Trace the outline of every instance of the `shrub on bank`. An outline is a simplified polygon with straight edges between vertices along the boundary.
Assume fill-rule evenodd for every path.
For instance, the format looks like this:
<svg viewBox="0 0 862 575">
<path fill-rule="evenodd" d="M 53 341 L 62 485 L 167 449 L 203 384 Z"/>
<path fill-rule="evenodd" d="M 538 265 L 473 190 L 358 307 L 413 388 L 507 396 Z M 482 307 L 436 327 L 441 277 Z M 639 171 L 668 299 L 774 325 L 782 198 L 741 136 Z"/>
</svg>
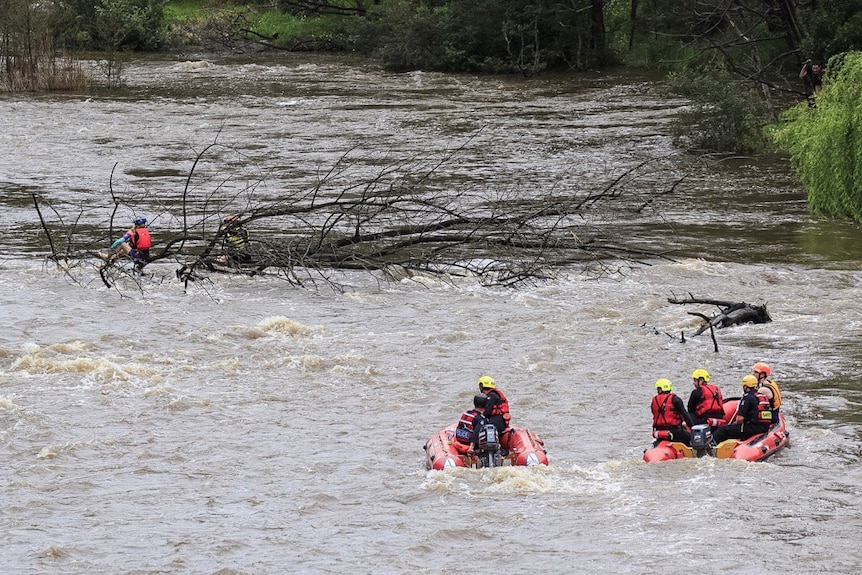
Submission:
<svg viewBox="0 0 862 575">
<path fill-rule="evenodd" d="M 703 72 L 683 71 L 669 75 L 669 87 L 672 92 L 690 100 L 691 104 L 677 114 L 671 125 L 671 134 L 675 145 L 692 151 L 724 153 L 728 152 L 748 154 L 763 151 L 768 142 L 761 132 L 766 114 L 762 100 L 754 93 L 751 85 L 724 71 Z"/>
<path fill-rule="evenodd" d="M 803 103 L 783 113 L 779 124 L 771 131 L 774 141 L 790 152 L 791 160 L 807 192 L 809 207 L 815 213 L 849 218 L 862 223 L 862 51 L 837 55 L 829 60 L 823 88 L 813 108 Z"/>
</svg>

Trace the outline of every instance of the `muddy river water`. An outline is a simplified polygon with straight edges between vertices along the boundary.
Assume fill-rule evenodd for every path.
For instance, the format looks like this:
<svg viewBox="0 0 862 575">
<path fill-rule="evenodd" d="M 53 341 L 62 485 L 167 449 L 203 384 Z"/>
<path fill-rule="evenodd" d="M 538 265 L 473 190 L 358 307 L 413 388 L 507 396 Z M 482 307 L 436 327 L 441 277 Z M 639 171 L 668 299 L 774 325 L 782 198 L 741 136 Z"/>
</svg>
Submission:
<svg viewBox="0 0 862 575">
<path fill-rule="evenodd" d="M 386 73 L 367 63 L 331 57 L 288 55 L 254 59 L 145 60 L 128 64 L 125 89 L 109 94 L 0 96 L 0 447 L 0 525 L 4 534 L 3 573 L 267 574 L 286 573 L 582 573 L 849 574 L 862 572 L 862 478 L 859 407 L 862 402 L 862 235 L 855 226 L 813 218 L 786 158 L 693 159 L 672 148 L 667 127 L 684 102 L 673 100 L 650 78 L 610 73 L 537 79 Z M 48 247 L 31 199 L 34 193 L 50 204 L 49 218 L 80 218 L 100 241 L 112 209 L 111 190 L 160 216 L 153 226 L 154 238 L 177 218 L 176 203 L 197 153 L 215 141 L 227 150 L 208 160 L 195 190 L 247 198 L 253 181 L 255 198 L 274 198 L 307 185 L 347 152 L 363 159 L 356 169 L 461 149 L 438 173 L 443 185 L 531 195 L 598 185 L 647 160 L 685 181 L 637 215 L 605 216 L 604 235 L 671 256 L 604 276 L 575 265 L 553 280 L 515 290 L 482 286 L 467 278 L 384 281 L 359 273 L 342 278 L 344 290 L 295 288 L 276 276 L 218 276 L 187 289 L 173 277 L 174 263 L 157 261 L 141 286 L 107 289 L 97 276 L 67 275 L 45 261 Z M 764 464 L 709 459 L 645 465 L 641 458 L 650 434 L 649 404 L 656 378 L 668 377 L 687 400 L 692 369 L 704 367 L 729 396 L 756 360 L 769 362 L 782 386 L 792 446 Z M 514 420 L 544 438 L 551 464 L 545 467 L 426 472 L 422 444 L 467 407 L 480 375 L 492 375 L 510 399 Z M 680 342 L 665 334 L 691 333 L 709 308 L 670 305 L 667 297 L 684 294 L 767 305 L 774 322 L 717 331 L 718 353 L 707 335 Z M 646 176 L 644 191 L 660 185 Z"/>
</svg>

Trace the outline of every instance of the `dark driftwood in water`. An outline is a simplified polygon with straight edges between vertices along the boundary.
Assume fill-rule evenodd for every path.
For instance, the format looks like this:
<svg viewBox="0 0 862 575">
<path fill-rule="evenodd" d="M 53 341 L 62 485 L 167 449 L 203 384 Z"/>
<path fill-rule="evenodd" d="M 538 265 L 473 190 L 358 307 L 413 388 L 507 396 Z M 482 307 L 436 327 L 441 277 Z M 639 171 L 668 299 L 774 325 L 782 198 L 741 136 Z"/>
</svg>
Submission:
<svg viewBox="0 0 862 575">
<path fill-rule="evenodd" d="M 707 304 L 719 307 L 719 313 L 712 316 L 697 312 L 687 312 L 701 318 L 706 322 L 692 335 L 699 335 L 709 329 L 720 329 L 726 327 L 748 323 L 754 323 L 759 324 L 773 321 L 767 310 L 766 304 L 758 306 L 742 302 L 735 302 L 703 298 L 696 298 L 690 295 L 686 298 L 668 298 L 668 302 L 674 304 Z"/>
<path fill-rule="evenodd" d="M 600 229 L 588 223 L 593 213 L 600 222 L 626 212 L 638 213 L 662 196 L 673 192 L 684 178 L 663 169 L 659 161 L 641 162 L 591 189 L 573 189 L 562 184 L 545 193 L 499 190 L 499 183 L 488 189 L 454 189 L 439 184 L 440 173 L 462 151 L 459 147 L 436 159 L 411 158 L 380 163 L 373 158 L 354 158 L 350 151 L 305 189 L 285 190 L 277 200 L 257 200 L 256 189 L 267 185 L 264 179 L 253 180 L 240 189 L 226 185 L 232 178 L 222 174 L 221 158 L 233 150 L 215 141 L 198 153 L 185 180 L 180 201 L 157 211 L 149 193 L 118 195 L 114 190 L 112 169 L 110 187 L 110 217 L 104 229 L 112 236 L 93 239 L 74 225 L 63 227 L 67 261 L 91 257 L 114 241 L 115 217 L 121 211 L 148 217 L 153 241 L 149 261 L 176 260 L 176 276 L 186 283 L 204 278 L 209 273 L 266 274 L 280 276 L 296 286 L 320 280 L 335 286 L 335 270 L 362 270 L 378 273 L 380 278 L 406 278 L 424 275 L 452 276 L 472 275 L 485 285 L 515 286 L 551 277 L 555 269 L 579 263 L 600 271 L 611 272 L 667 256 L 627 245 L 622 238 L 600 241 Z M 225 240 L 220 224 L 226 213 L 233 213 L 249 232 L 248 251 L 250 257 L 240 265 L 225 264 Z M 106 265 L 101 259 L 95 263 L 105 285 L 115 285 L 122 276 L 138 281 L 140 274 L 130 277 L 128 265 Z M 641 179 L 651 182 L 646 191 Z M 378 165 L 371 174 L 368 165 Z"/>
<path fill-rule="evenodd" d="M 51 259 L 57 260 L 58 256 L 52 235 L 46 223 L 39 205 L 39 199 L 36 194 L 32 194 L 32 198 L 42 227 L 45 232 L 51 251 Z"/>
</svg>

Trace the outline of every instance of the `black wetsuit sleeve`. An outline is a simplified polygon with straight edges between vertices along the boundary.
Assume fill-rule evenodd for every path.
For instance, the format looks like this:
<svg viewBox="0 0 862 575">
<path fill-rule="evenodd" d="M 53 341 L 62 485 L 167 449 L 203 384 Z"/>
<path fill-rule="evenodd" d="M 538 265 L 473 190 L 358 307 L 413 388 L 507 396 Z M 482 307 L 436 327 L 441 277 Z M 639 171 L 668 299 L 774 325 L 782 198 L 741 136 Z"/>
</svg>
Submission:
<svg viewBox="0 0 862 575">
<path fill-rule="evenodd" d="M 479 447 L 479 430 L 482 429 L 483 419 L 481 415 L 477 415 L 473 419 L 473 435 L 470 436 L 470 441 L 475 447 Z"/>
<path fill-rule="evenodd" d="M 752 411 L 756 411 L 757 409 L 756 401 L 751 394 L 745 394 L 740 401 L 737 414 L 743 417 L 743 421 L 746 422 L 754 419 L 752 416 Z"/>
<path fill-rule="evenodd" d="M 694 424 L 693 420 L 687 409 L 686 409 L 682 399 L 675 395 L 674 397 L 673 404 L 675 408 L 682 416 L 688 426 L 692 427 Z"/>
<path fill-rule="evenodd" d="M 693 390 L 689 398 L 687 406 L 689 413 L 695 412 L 697 406 L 700 402 L 702 398 L 702 389 L 698 387 Z"/>
<path fill-rule="evenodd" d="M 488 400 L 485 409 L 484 413 L 490 413 L 497 404 L 502 402 L 499 394 L 494 391 L 490 391 L 487 395 Z"/>
</svg>

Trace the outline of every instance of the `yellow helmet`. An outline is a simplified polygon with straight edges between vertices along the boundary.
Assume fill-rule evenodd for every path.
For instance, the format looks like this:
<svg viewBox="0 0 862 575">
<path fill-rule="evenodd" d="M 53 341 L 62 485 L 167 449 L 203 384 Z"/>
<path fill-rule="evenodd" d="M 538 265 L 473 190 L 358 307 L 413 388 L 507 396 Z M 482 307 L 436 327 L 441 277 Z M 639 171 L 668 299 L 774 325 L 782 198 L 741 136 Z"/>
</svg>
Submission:
<svg viewBox="0 0 862 575">
<path fill-rule="evenodd" d="M 495 384 L 494 379 L 489 376 L 483 376 L 479 378 L 478 382 L 480 389 L 495 389 Z"/>
<path fill-rule="evenodd" d="M 703 378 L 706 383 L 710 382 L 710 376 L 708 372 L 704 369 L 697 369 L 692 372 L 692 379 L 696 379 Z"/>
<path fill-rule="evenodd" d="M 758 381 L 756 377 L 752 375 L 747 375 L 742 378 L 741 384 L 743 388 L 758 388 Z"/>
<path fill-rule="evenodd" d="M 655 388 L 662 391 L 669 392 L 673 390 L 672 384 L 670 380 L 663 378 L 655 381 Z"/>
</svg>

